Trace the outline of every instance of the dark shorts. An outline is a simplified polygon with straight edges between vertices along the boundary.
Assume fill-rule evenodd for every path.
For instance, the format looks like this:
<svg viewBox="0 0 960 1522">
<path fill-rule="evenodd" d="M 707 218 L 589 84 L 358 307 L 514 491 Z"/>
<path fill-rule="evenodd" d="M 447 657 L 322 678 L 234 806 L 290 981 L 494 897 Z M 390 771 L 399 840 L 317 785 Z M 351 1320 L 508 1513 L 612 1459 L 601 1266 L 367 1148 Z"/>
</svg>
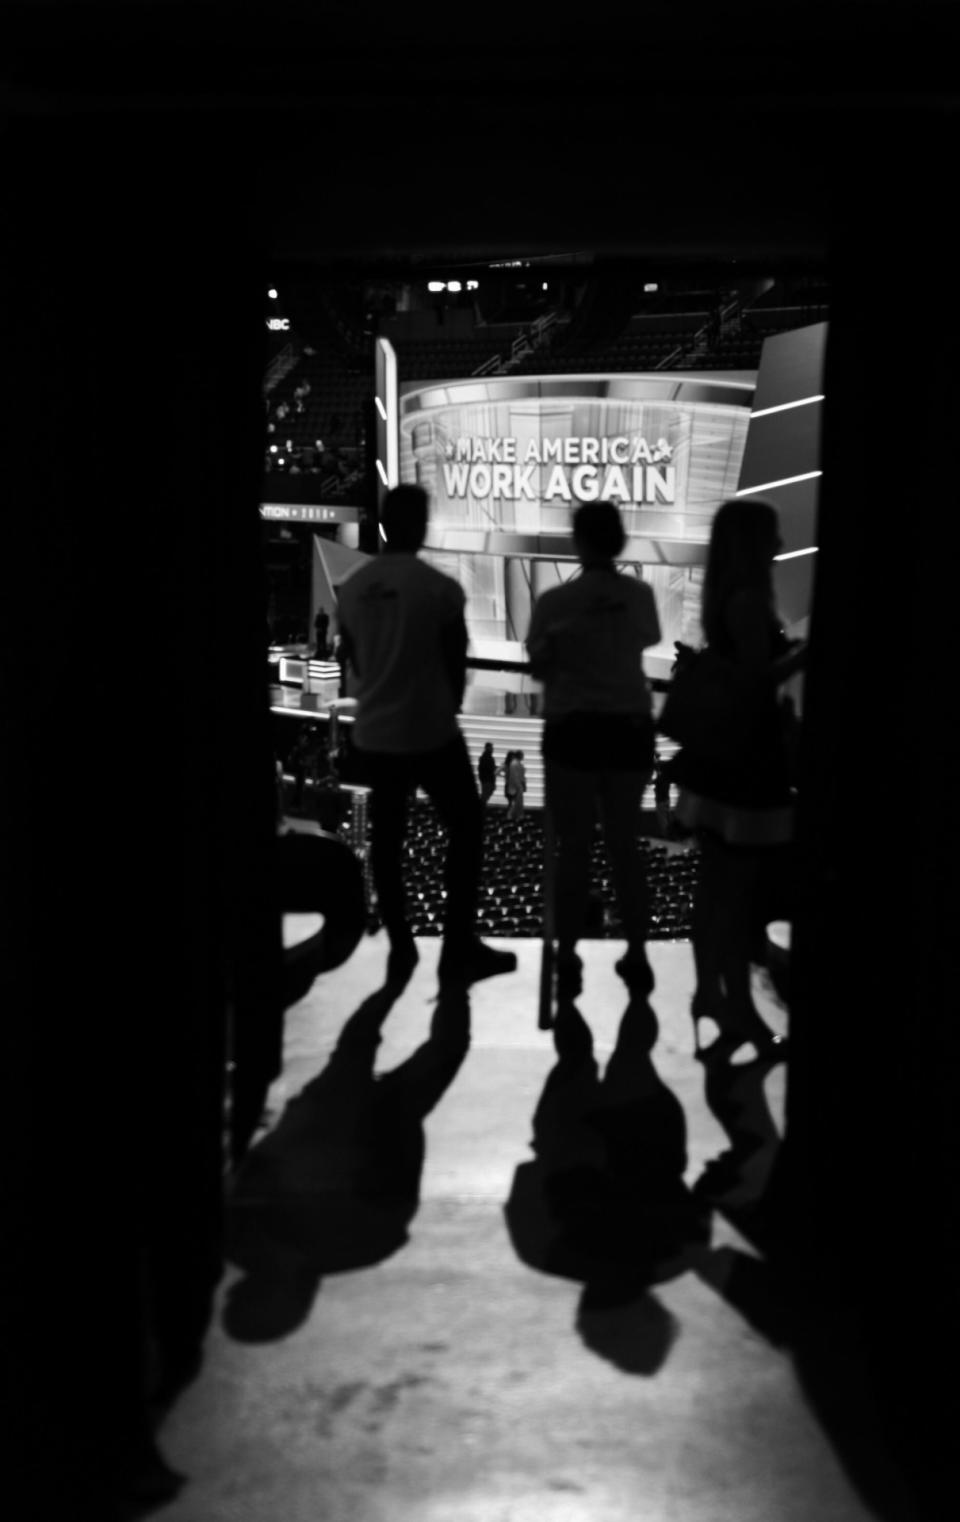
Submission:
<svg viewBox="0 0 960 1522">
<path fill-rule="evenodd" d="M 653 771 L 655 759 L 655 736 L 652 716 L 590 713 L 579 713 L 544 722 L 542 752 L 544 759 L 578 770 Z"/>
</svg>

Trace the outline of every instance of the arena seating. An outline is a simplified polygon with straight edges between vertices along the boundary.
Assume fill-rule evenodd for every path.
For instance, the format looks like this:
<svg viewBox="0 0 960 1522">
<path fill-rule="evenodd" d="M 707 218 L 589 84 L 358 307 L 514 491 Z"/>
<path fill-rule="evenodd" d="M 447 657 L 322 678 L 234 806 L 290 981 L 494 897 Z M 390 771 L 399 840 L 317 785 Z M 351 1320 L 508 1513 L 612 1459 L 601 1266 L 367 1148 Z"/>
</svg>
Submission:
<svg viewBox="0 0 960 1522">
<path fill-rule="evenodd" d="M 721 336 L 708 342 L 701 336 L 711 316 L 706 310 L 632 318 L 618 338 L 601 344 L 565 346 L 561 338 L 556 347 L 546 347 L 524 356 L 512 373 L 519 375 L 655 371 L 662 366 L 670 370 L 757 370 L 764 337 L 827 319 L 827 308 L 819 304 L 802 307 L 749 308 L 740 313 L 739 321 Z"/>
<path fill-rule="evenodd" d="M 479 933 L 486 936 L 541 937 L 544 846 L 542 814 L 527 813 L 517 822 L 508 821 L 504 810 L 488 810 L 485 819 L 485 848 L 478 920 Z M 429 803 L 418 803 L 411 809 L 404 861 L 409 916 L 414 935 L 440 935 L 443 917 L 442 871 L 447 834 Z M 690 931 L 690 914 L 699 854 L 693 849 L 669 852 L 668 847 L 640 837 L 637 847 L 644 856 L 651 896 L 650 939 L 688 938 Z M 600 834 L 591 851 L 591 938 L 620 938 L 612 876 Z"/>
<path fill-rule="evenodd" d="M 396 344 L 399 377 L 405 381 L 469 377 L 488 361 L 496 356 L 509 354 L 510 344 L 501 335 L 493 337 L 484 335 L 482 329 L 478 329 L 474 339 L 405 340 Z"/>
</svg>

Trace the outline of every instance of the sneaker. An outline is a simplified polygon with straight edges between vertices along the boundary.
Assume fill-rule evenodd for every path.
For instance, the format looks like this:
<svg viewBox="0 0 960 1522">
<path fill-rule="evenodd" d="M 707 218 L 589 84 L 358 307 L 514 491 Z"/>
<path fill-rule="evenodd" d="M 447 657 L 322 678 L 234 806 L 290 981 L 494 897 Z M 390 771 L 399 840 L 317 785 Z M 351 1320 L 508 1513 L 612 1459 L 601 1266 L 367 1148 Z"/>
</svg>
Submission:
<svg viewBox="0 0 960 1522">
<path fill-rule="evenodd" d="M 468 944 L 467 948 L 461 952 L 450 951 L 445 945 L 439 960 L 438 974 L 441 984 L 466 986 L 490 977 L 515 971 L 517 966 L 517 959 L 514 953 L 495 949 L 477 938 Z"/>
<path fill-rule="evenodd" d="M 419 954 L 412 935 L 408 940 L 404 939 L 392 944 L 388 955 L 386 981 L 389 988 L 401 988 L 407 985 L 419 960 Z"/>
<path fill-rule="evenodd" d="M 556 985 L 558 997 L 572 998 L 582 993 L 583 984 L 582 971 L 582 960 L 576 952 L 558 954 L 556 965 Z"/>
</svg>

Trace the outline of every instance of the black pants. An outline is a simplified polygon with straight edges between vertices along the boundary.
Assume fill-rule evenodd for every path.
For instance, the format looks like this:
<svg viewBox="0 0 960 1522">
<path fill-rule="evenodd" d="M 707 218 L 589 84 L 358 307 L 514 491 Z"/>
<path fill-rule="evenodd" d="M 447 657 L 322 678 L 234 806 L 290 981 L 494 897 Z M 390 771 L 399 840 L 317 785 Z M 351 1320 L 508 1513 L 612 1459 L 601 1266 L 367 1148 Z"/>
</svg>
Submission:
<svg viewBox="0 0 960 1522">
<path fill-rule="evenodd" d="M 474 934 L 482 853 L 482 808 L 466 744 L 460 734 L 438 750 L 408 755 L 355 751 L 357 779 L 371 787 L 372 834 L 371 863 L 381 916 L 392 942 L 408 934 L 402 864 L 409 798 L 418 786 L 428 794 L 449 834 L 444 877 L 446 896 L 444 939 L 451 946 L 465 945 Z"/>
</svg>

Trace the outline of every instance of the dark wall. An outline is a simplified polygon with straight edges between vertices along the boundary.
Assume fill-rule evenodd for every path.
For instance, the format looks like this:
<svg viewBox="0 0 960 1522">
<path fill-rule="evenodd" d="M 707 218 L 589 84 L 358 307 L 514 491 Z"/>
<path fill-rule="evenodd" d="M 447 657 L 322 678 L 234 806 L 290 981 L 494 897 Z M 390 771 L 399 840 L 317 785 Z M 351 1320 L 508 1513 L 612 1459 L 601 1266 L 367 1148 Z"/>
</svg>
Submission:
<svg viewBox="0 0 960 1522">
<path fill-rule="evenodd" d="M 311 46 L 271 53 L 255 5 L 225 35 L 218 7 L 200 49 L 185 49 L 178 7 L 151 8 L 151 44 L 124 58 L 129 16 L 77 56 L 77 26 L 43 6 L 10 70 L 5 166 L 3 638 L 2 1062 L 5 1074 L 3 1361 L 16 1420 L 6 1433 L 33 1489 L 26 1517 L 115 1514 L 106 1497 L 117 1471 L 136 1472 L 149 1439 L 141 1397 L 150 1375 L 144 1331 L 189 1361 L 218 1275 L 225 1054 L 242 1029 L 275 1043 L 277 938 L 268 893 L 273 794 L 263 647 L 265 604 L 259 545 L 266 262 L 449 247 L 654 249 L 661 259 L 819 259 L 830 245 L 831 321 L 823 514 L 812 639 L 800 852 L 806 891 L 796 930 L 796 1033 L 781 1200 L 781 1264 L 809 1295 L 818 1281 L 885 1400 L 886 1432 L 911 1434 L 915 1475 L 947 1448 L 931 1378 L 954 1365 L 946 1242 L 956 1211 L 951 887 L 953 622 L 951 562 L 939 547 L 955 492 L 948 458 L 956 411 L 956 306 L 904 346 L 876 321 L 880 292 L 952 287 L 946 214 L 957 155 L 950 111 L 890 103 L 923 47 L 923 90 L 947 90 L 943 20 L 908 29 L 909 48 L 884 21 L 884 69 L 865 70 L 861 7 L 830 7 L 843 36 L 832 50 L 806 7 L 801 38 L 785 49 L 766 15 L 715 9 L 701 28 L 646 36 L 639 100 L 635 49 L 618 48 L 612 81 L 607 30 L 589 29 L 577 54 L 521 27 L 510 55 L 498 35 L 462 49 L 448 27 L 407 60 L 406 15 L 388 16 L 377 54 L 350 48 L 325 12 Z M 429 197 L 382 150 L 398 120 L 436 152 Z M 22 644 L 39 600 L 52 611 L 47 680 L 24 678 Z M 112 713 L 137 781 L 105 764 L 90 716 Z M 102 653 L 133 630 L 147 684 L 114 677 Z M 890 798 L 915 779 L 924 804 L 906 835 L 889 831 Z M 219 681 L 197 681 L 197 653 L 229 641 Z M 200 291 L 208 317 L 202 344 L 182 333 Z M 171 83 L 184 74 L 196 110 L 176 112 Z M 337 148 L 317 180 L 317 141 L 335 128 Z M 437 138 L 436 116 L 457 110 L 464 133 Z M 167 101 L 161 117 L 145 111 L 147 83 Z M 463 164 L 488 165 L 461 195 Z"/>
<path fill-rule="evenodd" d="M 13 1376 L 14 1455 L 25 1464 L 33 1515 L 110 1516 L 115 1476 L 140 1473 L 150 1457 L 143 1398 L 159 1375 L 174 1379 L 196 1353 L 221 1265 L 219 1234 L 227 1053 L 250 1027 L 277 1038 L 272 985 L 280 932 L 269 912 L 273 805 L 264 650 L 265 608 L 258 518 L 264 349 L 261 259 L 243 231 L 243 187 L 225 175 L 216 133 L 183 132 L 148 117 L 20 121 L 6 134 L 9 210 L 2 309 L 5 521 L 0 565 L 4 671 L 2 981 L 5 1144 L 0 1152 L 4 1191 L 6 1372 Z M 182 318 L 201 288 L 207 317 L 203 344 L 184 337 Z M 202 674 L 202 652 L 229 648 L 215 681 Z M 41 604 L 51 634 L 38 641 L 31 610 Z"/>
<path fill-rule="evenodd" d="M 953 702 L 956 633 L 951 608 L 952 559 L 931 550 L 953 536 L 951 516 L 956 494 L 949 446 L 960 397 L 955 359 L 960 335 L 956 305 L 937 324 L 913 323 L 905 346 L 899 324 L 877 321 L 895 274 L 905 291 L 950 282 L 948 216 L 937 186 L 957 139 L 938 111 L 875 123 L 875 153 L 835 217 L 830 267 L 831 311 L 825 382 L 822 489 L 805 717 L 799 839 L 802 892 L 796 921 L 786 1144 L 780 1181 L 781 1265 L 807 1311 L 799 1363 L 813 1400 L 841 1434 L 873 1402 L 872 1442 L 909 1472 L 913 1498 L 903 1516 L 938 1517 L 951 1442 L 948 1413 L 939 1393 L 941 1371 L 956 1356 L 957 1292 L 951 1264 L 958 1226 L 957 1000 L 950 897 L 956 846 L 952 794 L 956 772 Z M 883 165 L 901 158 L 916 168 L 917 217 L 893 222 Z M 897 823 L 890 803 L 905 789 L 915 801 Z"/>
</svg>

